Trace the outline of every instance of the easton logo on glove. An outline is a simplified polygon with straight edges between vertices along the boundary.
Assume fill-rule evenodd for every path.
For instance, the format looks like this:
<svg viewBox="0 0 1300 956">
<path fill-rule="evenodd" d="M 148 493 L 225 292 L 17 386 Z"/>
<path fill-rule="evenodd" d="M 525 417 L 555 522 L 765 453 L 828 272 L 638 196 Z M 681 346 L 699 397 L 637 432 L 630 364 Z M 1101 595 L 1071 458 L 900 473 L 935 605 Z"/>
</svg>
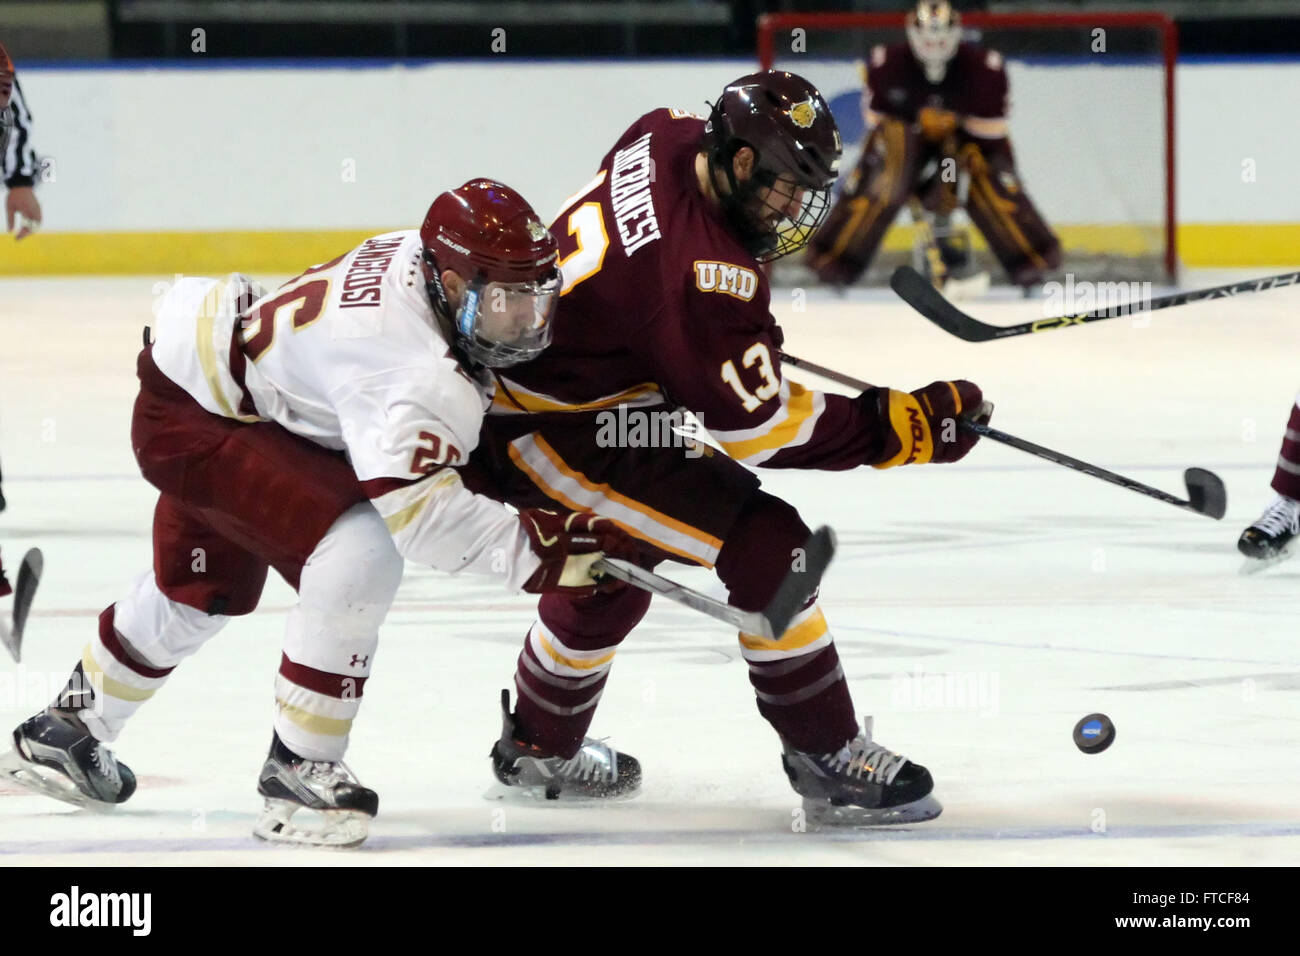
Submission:
<svg viewBox="0 0 1300 956">
<path fill-rule="evenodd" d="M 898 445 L 898 453 L 874 467 L 884 468 L 917 463 L 929 463 L 933 456 L 933 441 L 930 427 L 923 414 L 918 399 L 911 394 L 890 390 L 888 394 L 888 410 L 889 422 L 895 433 L 894 438 Z"/>
<path fill-rule="evenodd" d="M 966 381 L 959 380 L 950 382 L 936 382 L 910 393 L 889 389 L 881 389 L 879 413 L 892 432 L 885 444 L 883 459 L 872 466 L 881 469 L 900 465 L 953 462 L 963 457 L 979 438 L 977 434 L 957 428 L 957 419 L 965 409 L 981 408 L 982 394 L 978 386 Z M 986 415 L 976 420 L 988 421 Z M 940 440 L 935 442 L 936 429 Z"/>
</svg>

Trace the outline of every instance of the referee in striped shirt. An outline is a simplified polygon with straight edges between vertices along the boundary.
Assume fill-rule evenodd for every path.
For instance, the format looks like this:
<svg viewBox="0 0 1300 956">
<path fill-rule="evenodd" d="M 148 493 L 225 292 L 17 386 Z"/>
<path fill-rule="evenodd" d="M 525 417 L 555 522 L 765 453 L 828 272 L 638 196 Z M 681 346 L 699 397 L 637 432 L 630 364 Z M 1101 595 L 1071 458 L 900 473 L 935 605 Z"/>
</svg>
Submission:
<svg viewBox="0 0 1300 956">
<path fill-rule="evenodd" d="M 36 231 L 41 222 L 41 210 L 33 188 L 39 167 L 37 157 L 31 143 L 32 118 L 16 78 L 13 64 L 5 48 L 0 43 L 0 176 L 8 190 L 5 205 L 7 231 L 14 232 L 17 225 L 16 239 L 22 239 Z"/>
</svg>

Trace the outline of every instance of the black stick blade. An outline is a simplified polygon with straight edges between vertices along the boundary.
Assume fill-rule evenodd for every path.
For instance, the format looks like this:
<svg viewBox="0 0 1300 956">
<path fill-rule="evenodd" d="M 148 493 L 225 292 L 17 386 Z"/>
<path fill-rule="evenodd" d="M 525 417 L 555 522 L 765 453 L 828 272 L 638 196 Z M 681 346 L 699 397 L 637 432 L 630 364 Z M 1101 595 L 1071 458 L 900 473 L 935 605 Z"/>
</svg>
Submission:
<svg viewBox="0 0 1300 956">
<path fill-rule="evenodd" d="M 974 319 L 958 309 L 945 299 L 924 276 L 910 266 L 900 266 L 892 274 L 890 284 L 894 292 L 919 313 L 948 333 L 967 341 L 976 342 L 987 341 L 997 336 L 998 329 Z"/>
<path fill-rule="evenodd" d="M 831 528 L 823 526 L 811 534 L 802 549 L 802 554 L 792 555 L 792 570 L 782 582 L 772 600 L 762 614 L 770 623 L 772 634 L 778 639 L 784 634 L 793 618 L 816 591 L 826 570 L 834 557 L 836 546 L 835 535 Z"/>
<path fill-rule="evenodd" d="M 1226 489 L 1221 479 L 1214 473 L 1202 468 L 1188 468 L 1184 474 L 1190 504 L 1192 509 L 1215 519 L 1222 519 L 1226 512 Z"/>
<path fill-rule="evenodd" d="M 13 624 L 12 629 L 0 628 L 0 640 L 4 645 L 16 662 L 20 662 L 22 640 L 26 622 L 39 581 L 43 571 L 43 554 L 38 548 L 32 548 L 24 555 L 15 579 L 14 588 L 12 618 Z"/>
</svg>

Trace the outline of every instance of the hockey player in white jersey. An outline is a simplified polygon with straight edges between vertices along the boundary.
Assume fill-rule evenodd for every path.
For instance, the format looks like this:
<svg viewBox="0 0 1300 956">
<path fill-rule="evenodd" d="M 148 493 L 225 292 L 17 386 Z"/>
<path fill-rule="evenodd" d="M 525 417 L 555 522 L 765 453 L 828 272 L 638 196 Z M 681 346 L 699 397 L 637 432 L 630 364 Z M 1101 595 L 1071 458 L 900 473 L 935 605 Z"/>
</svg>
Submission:
<svg viewBox="0 0 1300 956">
<path fill-rule="evenodd" d="M 13 731 L 14 749 L 0 764 L 15 781 L 72 803 L 102 806 L 124 802 L 135 790 L 135 776 L 106 746 L 176 667 L 235 616 L 253 611 L 271 566 L 297 589 L 275 687 L 274 734 L 258 787 L 267 804 L 253 832 L 269 840 L 353 846 L 365 838 L 379 799 L 340 762 L 375 658 L 378 632 L 398 587 L 405 558 L 442 569 L 496 575 L 509 590 L 589 592 L 614 585 L 595 581 L 590 568 L 603 552 L 631 556 L 631 542 L 604 518 L 534 510 L 516 513 L 465 488 L 456 469 L 472 452 L 493 390 L 489 370 L 526 360 L 546 347 L 560 287 L 556 241 L 520 196 L 500 183 L 476 179 L 435 199 L 421 229 L 381 235 L 265 294 L 247 278 L 180 280 L 158 309 L 154 343 L 141 353 L 131 439 L 143 475 L 162 492 L 153 518 L 154 562 L 100 618 L 99 627 L 58 700 Z M 304 807 L 319 813 L 312 824 L 290 818 Z"/>
</svg>

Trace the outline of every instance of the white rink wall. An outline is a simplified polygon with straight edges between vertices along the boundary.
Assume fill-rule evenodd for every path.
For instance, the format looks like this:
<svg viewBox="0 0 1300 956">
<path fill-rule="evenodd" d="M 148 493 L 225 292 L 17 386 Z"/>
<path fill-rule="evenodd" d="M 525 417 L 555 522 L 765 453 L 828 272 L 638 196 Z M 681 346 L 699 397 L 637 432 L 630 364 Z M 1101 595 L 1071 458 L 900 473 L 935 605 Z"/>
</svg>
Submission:
<svg viewBox="0 0 1300 956">
<path fill-rule="evenodd" d="M 513 62 L 296 68 L 24 68 L 20 74 L 36 119 L 36 148 L 54 159 L 54 179 L 40 190 L 50 232 L 359 229 L 414 223 L 436 192 L 478 174 L 497 177 L 519 188 L 547 216 L 590 176 L 603 153 L 632 117 L 665 104 L 700 111 L 728 79 L 754 67 L 752 61 L 596 63 Z M 1184 63 L 1177 72 L 1179 221 L 1300 223 L 1300 194 L 1292 178 L 1300 151 L 1300 61 Z M 1078 82 L 1077 69 L 1034 66 L 1032 84 L 1013 65 L 1013 135 L 1020 151 L 1058 169 L 1073 154 L 1107 157 L 1088 177 L 1031 175 L 1030 186 L 1044 210 L 1069 210 L 1065 218 L 1086 217 L 1096 192 L 1121 191 L 1124 183 L 1149 179 L 1153 138 L 1142 135 L 1146 118 L 1112 105 L 1128 98 L 1069 106 Z M 852 80 L 807 70 L 832 95 L 847 92 Z M 1145 78 L 1134 83 L 1145 105 L 1158 87 Z M 1243 162 L 1253 161 L 1254 182 L 1243 181 Z M 1116 215 L 1100 207 L 1094 221 Z"/>
</svg>

